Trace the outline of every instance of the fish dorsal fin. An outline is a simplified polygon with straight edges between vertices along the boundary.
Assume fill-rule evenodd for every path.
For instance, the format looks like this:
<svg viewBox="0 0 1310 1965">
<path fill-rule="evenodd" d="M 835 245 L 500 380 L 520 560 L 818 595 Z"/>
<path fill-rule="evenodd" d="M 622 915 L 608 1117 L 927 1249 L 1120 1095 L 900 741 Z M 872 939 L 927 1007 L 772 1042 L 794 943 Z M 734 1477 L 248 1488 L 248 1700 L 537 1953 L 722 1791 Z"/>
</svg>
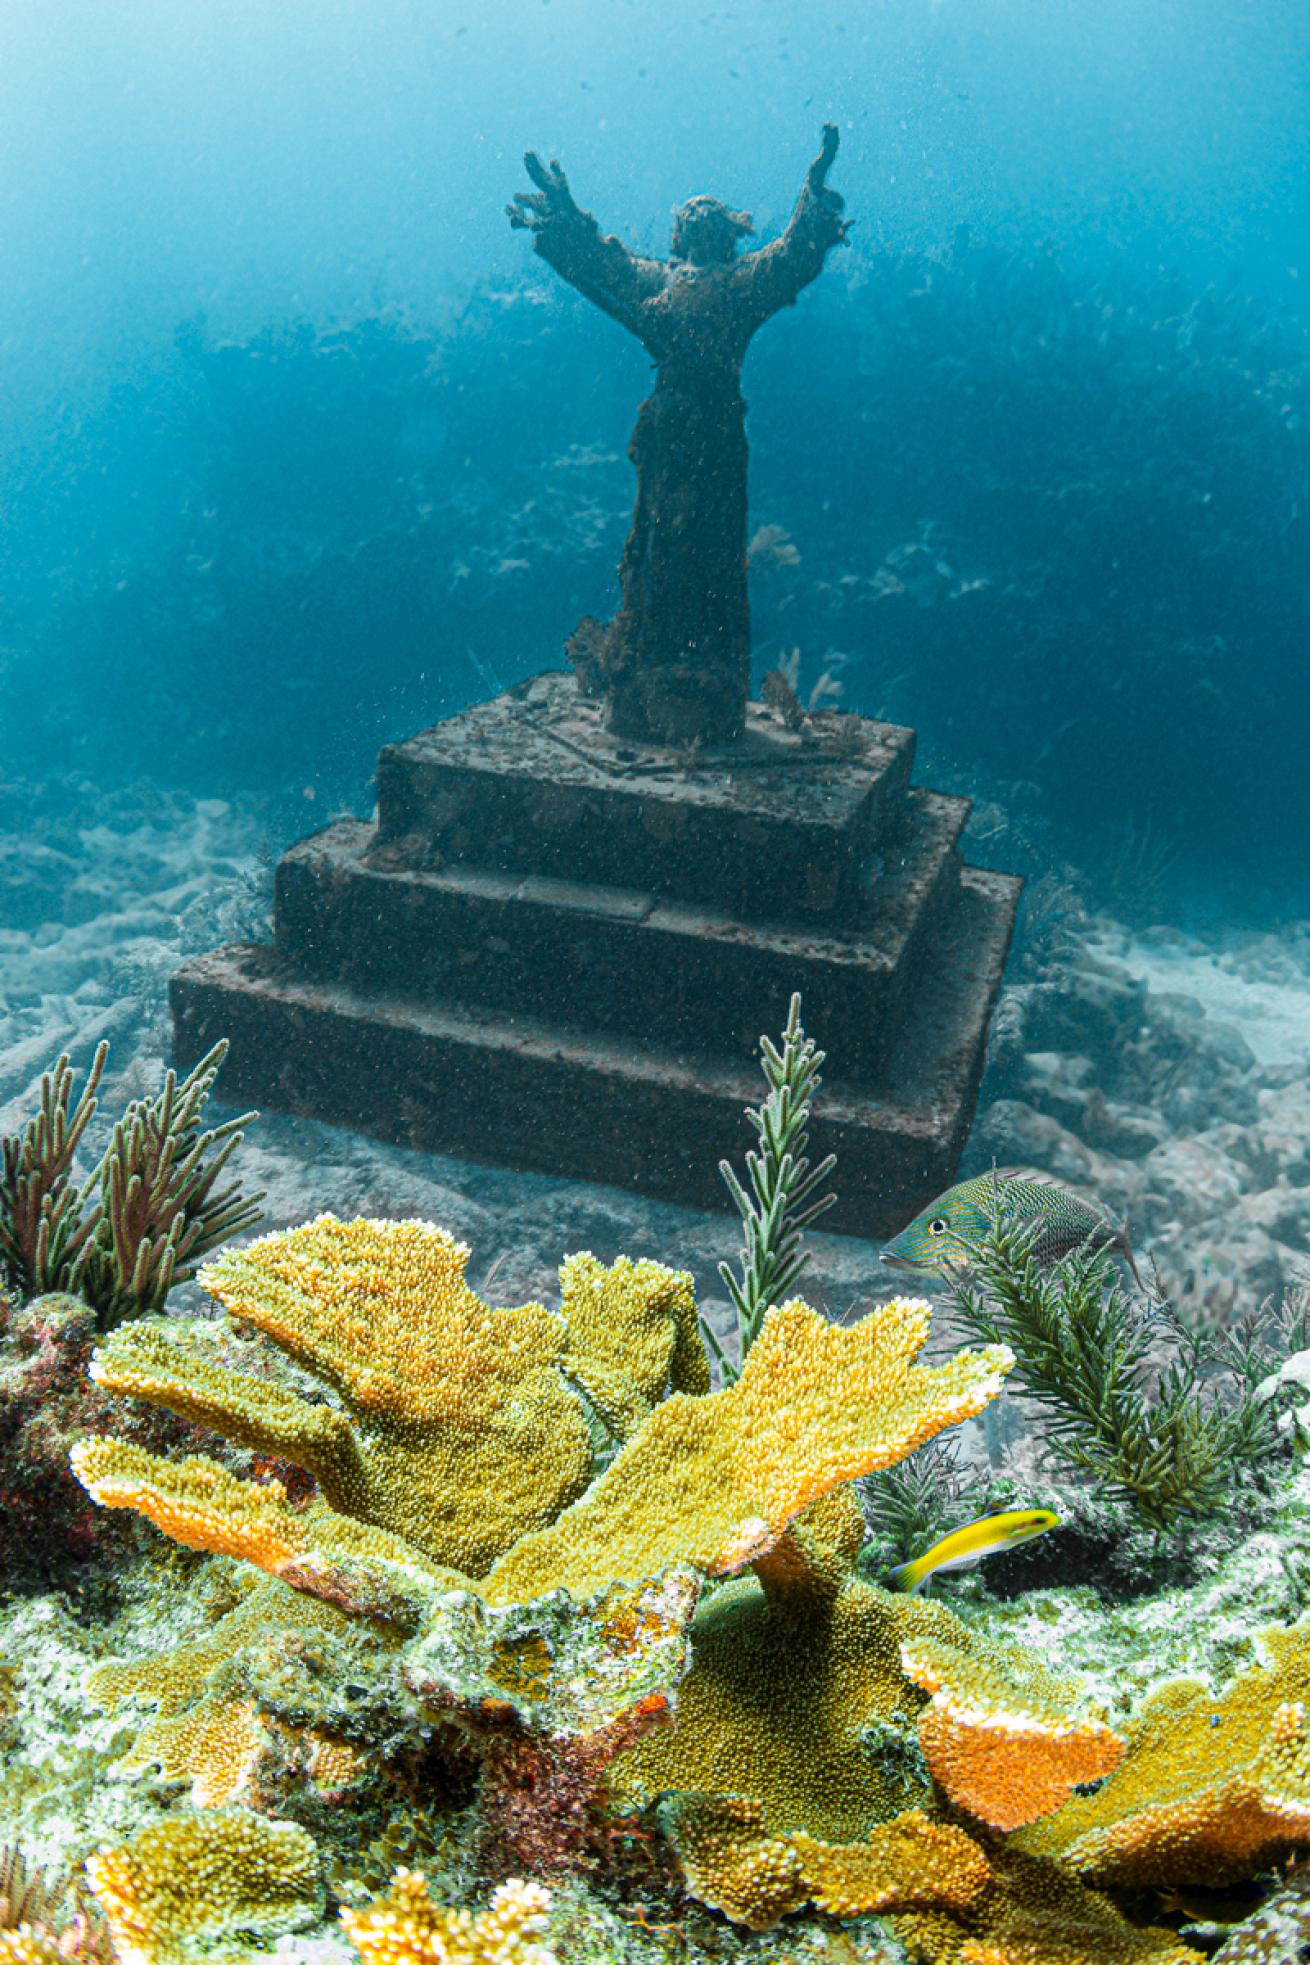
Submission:
<svg viewBox="0 0 1310 1965">
<path fill-rule="evenodd" d="M 1075 1191 L 1067 1183 L 1048 1172 L 1021 1165 L 991 1168 L 982 1178 L 989 1180 L 993 1178 L 999 1181 L 1021 1181 L 1071 1192 Z"/>
<path fill-rule="evenodd" d="M 1103 1202 L 1083 1189 L 1045 1171 L 1018 1165 L 1003 1168 L 997 1167 L 983 1176 L 983 1180 L 1019 1181 L 1069 1194 L 1090 1208 L 1112 1219 L 1111 1212 Z"/>
</svg>

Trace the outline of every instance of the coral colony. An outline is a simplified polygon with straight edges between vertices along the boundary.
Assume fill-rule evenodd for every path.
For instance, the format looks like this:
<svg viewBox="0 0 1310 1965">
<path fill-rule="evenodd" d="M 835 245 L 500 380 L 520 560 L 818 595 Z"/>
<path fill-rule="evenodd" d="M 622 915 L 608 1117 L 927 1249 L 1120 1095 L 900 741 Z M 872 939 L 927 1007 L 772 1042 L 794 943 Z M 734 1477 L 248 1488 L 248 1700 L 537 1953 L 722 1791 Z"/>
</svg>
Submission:
<svg viewBox="0 0 1310 1965">
<path fill-rule="evenodd" d="M 765 1044 L 758 1150 L 730 1186 L 745 1226 L 740 1272 L 728 1271 L 737 1330 L 706 1345 L 689 1274 L 653 1259 L 566 1257 L 556 1303 L 493 1307 L 468 1287 L 468 1248 L 423 1220 L 320 1219 L 213 1251 L 253 1204 L 215 1185 L 238 1133 L 199 1127 L 216 1066 L 134 1107 L 79 1187 L 72 1166 L 93 1116 L 61 1059 L 30 1128 L 5 1145 L 0 1230 L 8 1289 L 0 1402 L 0 1480 L 11 1534 L 44 1546 L 46 1592 L 13 1595 L 0 1620 L 0 1962 L 153 1965 L 277 1956 L 342 1965 L 574 1965 L 574 1961 L 744 1958 L 956 1965 L 1156 1965 L 1292 1959 L 1310 1935 L 1310 1894 L 1294 1859 L 1310 1842 L 1310 1618 L 1298 1550 L 1310 1501 L 1278 1345 L 1300 1341 L 1291 1322 L 1261 1327 L 1258 1388 L 1193 1345 L 1155 1381 L 1106 1248 L 1037 1266 L 1019 1228 L 999 1221 L 954 1306 L 979 1341 L 923 1359 L 934 1315 L 923 1297 L 896 1298 L 843 1328 L 792 1294 L 832 1168 L 804 1152 L 820 1062 L 795 1003 L 780 1042 Z M 1026 1395 L 1046 1469 L 1027 1484 L 1086 1540 L 1094 1513 L 1155 1563 L 1130 1581 L 1050 1586 L 1049 1533 L 995 1589 L 977 1579 L 920 1598 L 886 1587 L 883 1557 L 963 1499 L 943 1435 Z M 178 1273 L 194 1264 L 217 1314 L 158 1316 L 161 1237 Z"/>
</svg>

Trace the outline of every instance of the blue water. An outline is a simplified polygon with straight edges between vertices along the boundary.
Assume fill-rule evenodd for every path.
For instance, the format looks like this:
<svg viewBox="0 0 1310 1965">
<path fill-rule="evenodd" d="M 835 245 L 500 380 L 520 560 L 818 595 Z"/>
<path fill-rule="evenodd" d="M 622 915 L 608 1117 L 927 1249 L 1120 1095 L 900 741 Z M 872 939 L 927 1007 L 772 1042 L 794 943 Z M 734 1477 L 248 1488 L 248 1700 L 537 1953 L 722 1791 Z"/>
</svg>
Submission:
<svg viewBox="0 0 1310 1965">
<path fill-rule="evenodd" d="M 825 117 L 842 129 L 834 179 L 857 226 L 820 281 L 757 339 L 746 368 L 755 530 L 754 629 L 760 671 L 797 651 L 803 693 L 829 674 L 844 703 L 918 727 L 922 780 L 974 792 L 1002 817 L 991 858 L 1033 873 L 1056 864 L 1196 910 L 1271 919 L 1306 908 L 1307 607 L 1310 509 L 1310 196 L 1305 138 L 1310 17 L 1300 0 L 889 0 L 844 8 L 607 0 L 189 0 L 12 0 L 0 17 L 0 500 L 0 772 L 20 782 L 69 770 L 108 787 L 136 775 L 204 795 L 248 792 L 366 804 L 377 744 L 559 660 L 579 615 L 611 612 L 633 484 L 623 449 L 649 375 L 641 349 L 552 277 L 503 218 L 528 144 L 564 161 L 580 201 L 629 242 L 663 252 L 670 206 L 700 189 L 750 207 L 764 236 L 782 226 Z"/>
</svg>

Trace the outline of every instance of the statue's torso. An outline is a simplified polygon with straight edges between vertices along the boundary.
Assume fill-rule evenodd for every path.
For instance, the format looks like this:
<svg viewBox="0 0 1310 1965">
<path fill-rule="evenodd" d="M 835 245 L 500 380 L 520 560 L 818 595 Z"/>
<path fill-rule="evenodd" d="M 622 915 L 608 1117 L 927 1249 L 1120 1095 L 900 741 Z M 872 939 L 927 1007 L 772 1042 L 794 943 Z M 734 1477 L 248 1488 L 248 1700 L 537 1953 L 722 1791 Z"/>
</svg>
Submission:
<svg viewBox="0 0 1310 1965">
<path fill-rule="evenodd" d="M 689 387 L 699 394 L 725 389 L 738 394 L 741 365 L 754 323 L 748 327 L 743 321 L 737 264 L 706 268 L 674 263 L 668 267 L 662 290 L 645 301 L 642 310 L 642 338 L 659 366 L 661 384 Z"/>
</svg>

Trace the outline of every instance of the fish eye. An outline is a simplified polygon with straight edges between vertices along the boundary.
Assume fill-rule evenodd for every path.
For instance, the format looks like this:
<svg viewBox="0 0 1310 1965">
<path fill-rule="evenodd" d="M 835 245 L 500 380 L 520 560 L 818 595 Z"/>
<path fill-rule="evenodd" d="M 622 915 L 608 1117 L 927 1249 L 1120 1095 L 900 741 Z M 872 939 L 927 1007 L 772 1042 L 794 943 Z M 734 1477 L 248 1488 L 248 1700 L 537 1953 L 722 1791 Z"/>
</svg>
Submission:
<svg viewBox="0 0 1310 1965">
<path fill-rule="evenodd" d="M 929 1233 L 934 1236 L 939 1236 L 945 1233 L 947 1228 L 946 1218 L 939 1217 L 929 1222 Z"/>
</svg>

